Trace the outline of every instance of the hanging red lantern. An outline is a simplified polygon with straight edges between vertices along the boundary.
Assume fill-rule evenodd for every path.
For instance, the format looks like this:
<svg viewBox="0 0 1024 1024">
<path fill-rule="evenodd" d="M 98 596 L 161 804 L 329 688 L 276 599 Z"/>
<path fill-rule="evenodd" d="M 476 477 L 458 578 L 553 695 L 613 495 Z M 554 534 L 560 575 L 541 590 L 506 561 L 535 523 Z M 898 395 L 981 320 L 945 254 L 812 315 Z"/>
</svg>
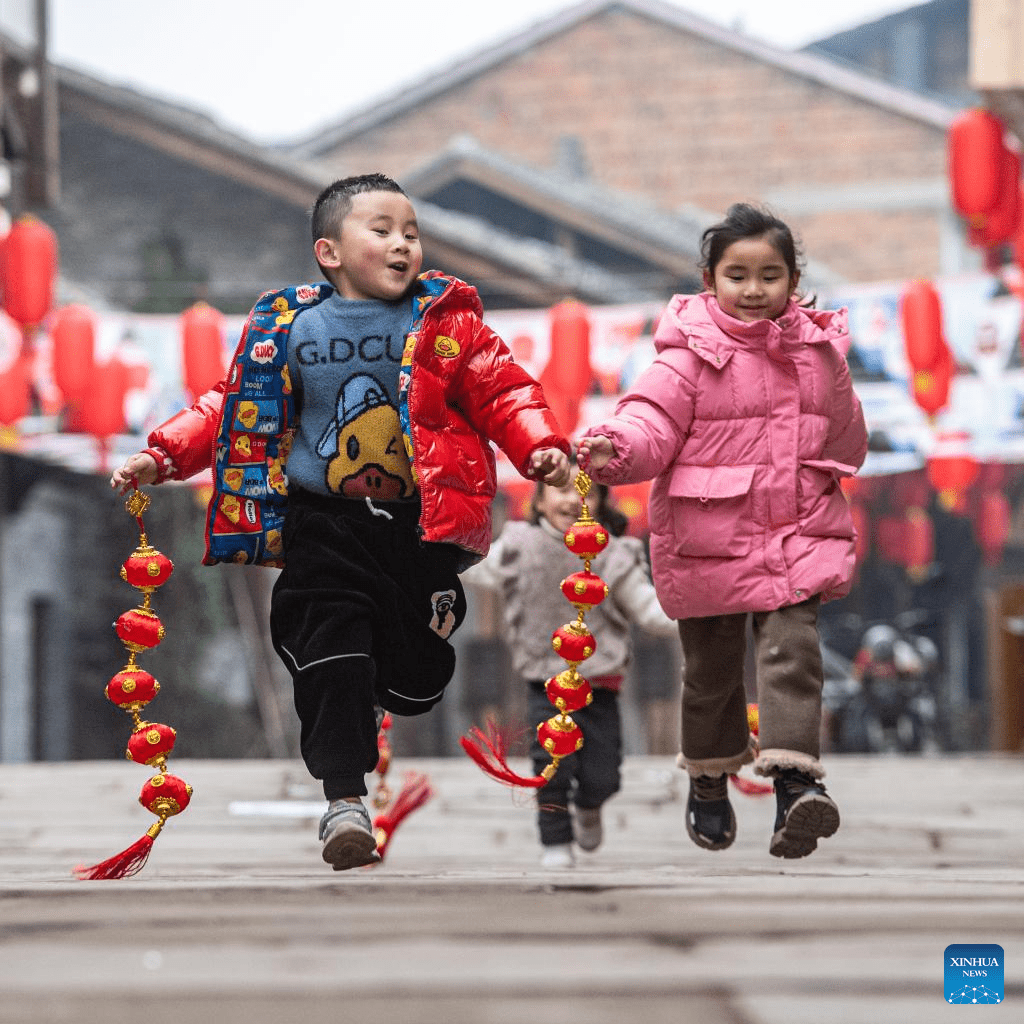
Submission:
<svg viewBox="0 0 1024 1024">
<path fill-rule="evenodd" d="M 577 622 L 567 623 L 552 632 L 552 647 L 562 658 L 571 664 L 577 664 L 589 658 L 596 651 L 596 640 L 585 626 Z"/>
<path fill-rule="evenodd" d="M 564 597 L 578 609 L 586 611 L 602 602 L 608 594 L 608 586 L 600 577 L 590 571 L 580 571 L 571 574 L 562 581 L 560 586 Z"/>
<path fill-rule="evenodd" d="M 537 727 L 537 738 L 542 748 L 551 756 L 561 758 L 576 752 L 583 744 L 583 735 L 578 725 L 566 714 L 562 713 L 547 720 Z"/>
<path fill-rule="evenodd" d="M 152 675 L 132 663 L 114 675 L 107 684 L 106 695 L 111 702 L 129 712 L 137 712 L 154 698 L 160 690 L 160 684 Z"/>
<path fill-rule="evenodd" d="M 547 680 L 545 684 L 545 691 L 549 701 L 557 707 L 560 712 L 571 713 L 591 704 L 593 699 L 592 689 L 588 681 L 577 673 L 576 668 L 570 668 Z"/>
<path fill-rule="evenodd" d="M 954 371 L 954 361 L 944 342 L 938 361 L 933 367 L 914 371 L 912 378 L 912 394 L 916 404 L 932 419 L 948 404 Z"/>
<path fill-rule="evenodd" d="M 977 479 L 980 467 L 976 459 L 968 454 L 931 455 L 926 463 L 926 472 L 930 482 L 938 494 L 939 501 L 947 510 L 951 510 L 959 504 L 960 497 Z"/>
<path fill-rule="evenodd" d="M 90 434 L 104 442 L 112 436 L 125 430 L 124 400 L 127 388 L 127 366 L 115 355 L 105 363 L 95 365 L 90 385 L 82 401 L 76 424 L 81 431 Z"/>
<path fill-rule="evenodd" d="M 183 350 L 183 376 L 185 385 L 194 399 L 208 391 L 224 377 L 225 365 L 223 346 L 223 317 L 216 309 L 204 302 L 199 302 L 183 312 L 180 319 Z"/>
<path fill-rule="evenodd" d="M 176 731 L 171 727 L 161 723 L 148 723 L 142 722 L 129 737 L 126 753 L 127 758 L 141 764 L 153 766 L 163 766 L 175 743 Z"/>
<path fill-rule="evenodd" d="M 51 309 L 54 283 L 57 269 L 57 240 L 52 228 L 29 214 L 18 219 L 12 226 L 4 242 L 0 272 L 3 289 L 4 305 L 9 315 L 23 327 L 37 326 Z"/>
<path fill-rule="evenodd" d="M 159 617 L 148 608 L 138 607 L 125 612 L 115 621 L 115 631 L 122 642 L 130 652 L 137 653 L 154 648 L 161 643 L 166 634 Z"/>
<path fill-rule="evenodd" d="M 980 497 L 976 517 L 976 532 L 986 565 L 999 565 L 1005 544 L 1009 536 L 1011 513 L 1009 501 L 1001 490 L 986 490 Z"/>
<path fill-rule="evenodd" d="M 954 118 L 947 133 L 947 158 L 953 207 L 973 226 L 981 226 L 984 217 L 998 204 L 1001 154 L 1004 148 L 1004 125 L 993 113 L 981 108 L 974 108 L 963 112 Z"/>
<path fill-rule="evenodd" d="M 942 323 L 941 301 L 938 292 L 930 280 L 918 279 L 908 283 L 900 298 L 900 308 L 905 349 L 907 360 L 914 373 L 932 369 L 939 361 L 945 344 Z"/>
<path fill-rule="evenodd" d="M 1021 155 L 1016 151 L 1003 146 L 1000 156 L 1000 187 L 996 204 L 984 217 L 983 223 L 971 227 L 968 234 L 971 244 L 987 247 L 996 246 L 1008 240 L 1015 234 L 1021 219 Z"/>
<path fill-rule="evenodd" d="M 590 359 L 590 321 L 586 306 L 576 301 L 570 300 L 555 305 L 550 309 L 551 341 L 550 357 L 547 369 L 549 380 L 556 390 L 574 399 L 582 399 L 588 392 L 592 378 Z"/>
<path fill-rule="evenodd" d="M 31 382 L 28 362 L 18 358 L 7 370 L 0 373 L 0 424 L 10 426 L 28 414 L 31 406 Z"/>
<path fill-rule="evenodd" d="M 181 813 L 189 804 L 193 790 L 191 786 L 176 776 L 161 772 L 144 784 L 140 792 L 139 803 L 148 810 L 162 819 Z"/>
<path fill-rule="evenodd" d="M 53 378 L 68 405 L 78 406 L 88 393 L 93 382 L 95 339 L 95 318 L 91 310 L 83 305 L 69 305 L 61 309 L 54 319 L 51 334 L 53 342 Z"/>
<path fill-rule="evenodd" d="M 573 553 L 582 558 L 594 558 L 608 545 L 610 537 L 607 529 L 594 520 L 581 518 L 566 532 L 564 542 L 567 548 Z"/>
</svg>

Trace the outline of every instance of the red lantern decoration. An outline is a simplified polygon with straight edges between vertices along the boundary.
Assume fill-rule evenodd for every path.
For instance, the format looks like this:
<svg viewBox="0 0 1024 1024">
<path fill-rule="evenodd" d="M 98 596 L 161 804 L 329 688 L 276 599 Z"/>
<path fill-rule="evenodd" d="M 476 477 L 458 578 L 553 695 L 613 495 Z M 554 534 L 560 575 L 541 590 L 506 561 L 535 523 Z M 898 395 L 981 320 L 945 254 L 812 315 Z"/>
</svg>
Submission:
<svg viewBox="0 0 1024 1024">
<path fill-rule="evenodd" d="M 914 372 L 932 369 L 939 361 L 945 345 L 942 323 L 941 301 L 937 290 L 929 280 L 917 279 L 909 283 L 903 291 L 900 301 L 900 307 L 905 350 L 908 363 Z"/>
<path fill-rule="evenodd" d="M 588 392 L 594 373 L 590 363 L 590 323 L 586 307 L 574 300 L 556 304 L 550 311 L 551 331 L 551 343 L 549 360 L 540 377 L 547 401 L 564 433 L 571 433 L 578 421 L 581 402 Z"/>
<path fill-rule="evenodd" d="M 962 495 L 977 479 L 980 470 L 979 463 L 972 455 L 964 454 L 932 455 L 927 459 L 926 470 L 928 478 L 938 494 L 939 501 L 947 510 L 951 510 L 959 504 Z"/>
<path fill-rule="evenodd" d="M 996 204 L 984 217 L 983 223 L 972 227 L 969 232 L 969 240 L 973 244 L 988 247 L 995 246 L 1008 240 L 1015 234 L 1021 218 L 1021 155 L 1016 151 L 1003 146 L 1000 155 L 1000 186 Z"/>
<path fill-rule="evenodd" d="M 574 573 L 564 579 L 561 584 L 561 590 L 566 599 L 579 610 L 587 610 L 603 601 L 608 593 L 608 586 L 601 578 L 592 572 L 584 571 Z"/>
<path fill-rule="evenodd" d="M 123 564 L 120 571 L 121 578 L 137 589 L 149 593 L 166 582 L 173 572 L 173 564 L 169 558 L 147 544 L 140 544 Z"/>
<path fill-rule="evenodd" d="M 537 729 L 537 737 L 542 748 L 553 757 L 561 758 L 576 752 L 583 744 L 583 737 L 578 725 L 567 715 L 563 714 L 553 717 L 540 724 Z"/>
<path fill-rule="evenodd" d="M 78 407 L 88 394 L 94 379 L 95 319 L 91 310 L 83 305 L 71 305 L 63 308 L 57 313 L 50 333 L 53 341 L 53 378 L 66 403 Z"/>
<path fill-rule="evenodd" d="M 162 820 L 180 813 L 188 806 L 193 790 L 191 786 L 178 777 L 162 772 L 147 781 L 140 792 L 139 803 Z"/>
<path fill-rule="evenodd" d="M 126 429 L 124 406 L 128 375 L 127 366 L 115 355 L 105 363 L 95 365 L 90 386 L 82 401 L 76 424 L 81 431 L 92 435 L 103 442 Z"/>
<path fill-rule="evenodd" d="M 912 379 L 912 392 L 915 403 L 932 419 L 948 404 L 955 367 L 951 353 L 943 342 L 943 348 L 938 362 L 933 367 L 914 371 Z"/>
<path fill-rule="evenodd" d="M 1001 178 L 1001 155 L 1005 147 L 1003 142 L 1004 124 L 990 111 L 978 107 L 962 112 L 954 119 L 947 134 L 947 155 L 953 207 L 973 226 L 981 226 L 985 218 L 998 203 Z"/>
<path fill-rule="evenodd" d="M 24 328 L 38 325 L 49 311 L 52 305 L 53 287 L 57 269 L 57 237 L 49 226 L 29 214 L 20 218 L 14 223 L 5 239 L 0 264 L 0 279 L 3 287 L 4 305 L 9 315 Z"/>
<path fill-rule="evenodd" d="M 592 378 L 590 359 L 590 320 L 586 307 L 577 301 L 569 300 L 553 306 L 550 311 L 551 345 L 549 362 L 545 372 L 551 385 L 558 391 L 569 397 L 579 400 L 587 394 Z"/>
<path fill-rule="evenodd" d="M 1011 512 L 1009 502 L 1001 490 L 990 490 L 982 493 L 977 509 L 976 530 L 979 543 L 982 549 L 985 563 L 989 565 L 997 565 L 1001 560 L 1003 549 L 1009 536 Z"/>
<path fill-rule="evenodd" d="M 5 371 L 0 374 L 0 424 L 10 426 L 28 414 L 30 410 L 32 389 L 28 363 L 24 360 L 18 359 Z"/>
<path fill-rule="evenodd" d="M 597 522 L 591 520 L 586 522 L 578 521 L 567 531 L 564 537 L 564 543 L 570 551 L 580 557 L 589 558 L 596 557 L 607 545 L 609 541 L 609 535 L 607 530 Z"/>
<path fill-rule="evenodd" d="M 115 622 L 115 631 L 128 650 L 137 653 L 156 647 L 166 636 L 165 630 L 157 615 L 149 609 L 136 608 L 123 613 Z"/>
<path fill-rule="evenodd" d="M 154 676 L 131 663 L 112 677 L 106 686 L 106 695 L 112 703 L 129 712 L 137 712 L 154 698 L 160 690 L 160 686 Z"/>
<path fill-rule="evenodd" d="M 176 732 L 172 727 L 159 723 L 143 723 L 130 736 L 126 753 L 127 758 L 137 763 L 153 766 L 163 765 L 175 744 Z"/>
<path fill-rule="evenodd" d="M 488 724 L 487 733 L 475 726 L 459 741 L 466 753 L 490 776 L 508 784 L 537 789 L 542 787 L 554 777 L 562 758 L 579 750 L 583 743 L 583 734 L 567 712 L 589 704 L 592 698 L 589 683 L 576 672 L 577 665 L 595 652 L 597 642 L 583 622 L 587 609 L 604 596 L 604 583 L 590 572 L 590 559 L 609 542 L 605 532 L 599 542 L 591 528 L 598 526 L 590 515 L 586 500 L 591 487 L 590 477 L 581 468 L 574 483 L 582 501 L 580 516 L 564 536 L 566 546 L 584 560 L 584 572 L 570 575 L 562 584 L 563 594 L 578 607 L 577 621 L 557 628 L 552 635 L 552 647 L 569 665 L 569 669 L 547 680 L 545 690 L 549 700 L 558 708 L 559 714 L 538 725 L 537 738 L 541 746 L 551 757 L 551 762 L 533 777 L 521 776 L 508 765 L 506 741 L 493 721 Z"/>
<path fill-rule="evenodd" d="M 552 647 L 565 661 L 572 663 L 579 663 L 592 656 L 596 649 L 596 640 L 587 628 L 579 623 L 567 623 L 552 632 Z"/>
<path fill-rule="evenodd" d="M 545 691 L 549 701 L 564 713 L 573 712 L 591 704 L 593 699 L 592 690 L 588 681 L 579 675 L 574 668 L 570 668 L 547 680 L 545 684 Z"/>
<path fill-rule="evenodd" d="M 180 317 L 183 348 L 183 371 L 184 383 L 194 399 L 208 391 L 223 378 L 225 370 L 225 363 L 223 347 L 223 318 L 219 312 L 205 302 L 199 302 L 185 311 Z"/>
</svg>

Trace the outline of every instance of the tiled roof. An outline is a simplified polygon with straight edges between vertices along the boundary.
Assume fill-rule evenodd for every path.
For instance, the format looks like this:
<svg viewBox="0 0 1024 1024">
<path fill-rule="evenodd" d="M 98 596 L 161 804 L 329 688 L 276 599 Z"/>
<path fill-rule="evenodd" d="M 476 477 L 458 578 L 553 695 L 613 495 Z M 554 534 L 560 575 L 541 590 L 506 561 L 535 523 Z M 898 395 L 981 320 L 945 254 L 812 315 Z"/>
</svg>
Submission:
<svg viewBox="0 0 1024 1024">
<path fill-rule="evenodd" d="M 699 36 L 712 44 L 726 48 L 911 119 L 945 129 L 956 112 L 955 108 L 890 84 L 813 53 L 787 51 L 726 28 L 661 0 L 586 0 L 466 58 L 448 71 L 432 71 L 413 84 L 407 83 L 389 97 L 377 99 L 330 127 L 319 128 L 316 134 L 293 148 L 294 155 L 310 157 L 337 147 L 349 137 L 414 108 L 432 99 L 602 12 L 619 8 L 659 22 L 670 28 Z"/>
</svg>

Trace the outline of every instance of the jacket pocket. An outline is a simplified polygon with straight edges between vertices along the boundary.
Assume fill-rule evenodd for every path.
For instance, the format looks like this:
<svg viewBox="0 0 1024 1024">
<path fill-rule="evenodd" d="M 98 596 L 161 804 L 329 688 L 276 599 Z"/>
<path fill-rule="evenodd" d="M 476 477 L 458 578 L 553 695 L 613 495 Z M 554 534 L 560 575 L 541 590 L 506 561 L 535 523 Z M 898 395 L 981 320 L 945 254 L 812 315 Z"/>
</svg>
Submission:
<svg viewBox="0 0 1024 1024">
<path fill-rule="evenodd" d="M 757 466 L 678 466 L 672 473 L 668 490 L 672 503 L 674 538 L 677 554 L 702 557 L 735 557 L 745 555 L 751 549 L 754 526 L 751 489 Z"/>
<path fill-rule="evenodd" d="M 799 463 L 798 472 L 800 533 L 806 536 L 843 538 L 848 539 L 853 537 L 853 525 L 848 503 L 839 486 L 839 479 L 844 476 L 851 476 L 855 471 L 853 467 L 829 460 L 804 460 Z"/>
</svg>

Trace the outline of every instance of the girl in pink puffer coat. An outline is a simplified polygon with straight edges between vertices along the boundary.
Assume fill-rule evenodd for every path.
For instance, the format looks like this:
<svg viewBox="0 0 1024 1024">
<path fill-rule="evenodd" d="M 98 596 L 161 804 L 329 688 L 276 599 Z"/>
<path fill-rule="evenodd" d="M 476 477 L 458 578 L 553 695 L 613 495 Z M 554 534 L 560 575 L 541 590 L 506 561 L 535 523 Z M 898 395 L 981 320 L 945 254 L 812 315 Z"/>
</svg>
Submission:
<svg viewBox="0 0 1024 1024">
<path fill-rule="evenodd" d="M 702 236 L 705 293 L 673 297 L 655 335 L 657 358 L 621 400 L 612 419 L 587 431 L 579 449 L 595 479 L 610 485 L 653 479 L 649 509 L 653 577 L 663 609 L 678 622 L 685 662 L 680 763 L 690 776 L 686 831 L 703 849 L 722 850 L 734 842 L 736 825 L 727 790 L 728 775 L 753 760 L 756 773 L 773 777 L 778 809 L 769 852 L 785 858 L 804 857 L 839 827 L 839 811 L 821 782 L 820 743 L 822 667 L 817 625 L 819 603 L 848 593 L 854 568 L 854 528 L 839 480 L 860 468 L 868 449 L 865 422 L 841 349 L 846 339 L 846 312 L 809 311 L 793 299 L 799 279 L 798 253 L 790 229 L 770 213 L 739 203 Z M 760 751 L 749 732 L 743 677 L 747 617 L 751 613 L 757 671 Z"/>
</svg>

